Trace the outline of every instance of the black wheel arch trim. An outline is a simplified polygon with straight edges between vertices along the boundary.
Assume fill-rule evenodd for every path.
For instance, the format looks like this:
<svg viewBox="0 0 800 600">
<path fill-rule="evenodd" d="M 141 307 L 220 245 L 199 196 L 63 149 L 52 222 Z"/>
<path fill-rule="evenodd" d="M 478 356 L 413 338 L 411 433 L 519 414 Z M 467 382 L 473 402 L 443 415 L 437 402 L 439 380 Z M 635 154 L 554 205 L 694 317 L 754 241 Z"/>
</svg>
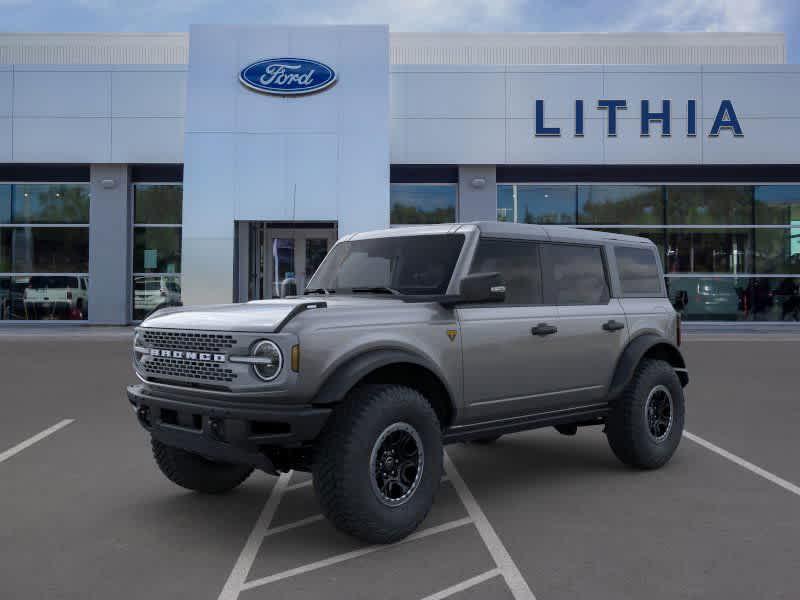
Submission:
<svg viewBox="0 0 800 600">
<path fill-rule="evenodd" d="M 660 335 L 652 333 L 644 333 L 629 341 L 618 360 L 609 390 L 608 397 L 612 399 L 618 396 L 625 388 L 633 376 L 636 369 L 642 359 L 646 354 L 651 353 L 665 360 L 674 367 L 683 388 L 687 385 L 689 379 L 685 361 L 680 351 L 672 341 Z"/>
<path fill-rule="evenodd" d="M 424 368 L 433 374 L 440 382 L 448 394 L 450 406 L 453 416 L 458 412 L 453 393 L 446 380 L 433 362 L 425 357 L 408 350 L 393 348 L 367 350 L 351 358 L 334 370 L 327 378 L 321 386 L 312 401 L 312 405 L 328 405 L 337 403 L 343 400 L 346 394 L 360 381 L 375 370 L 397 364 L 411 364 Z"/>
</svg>

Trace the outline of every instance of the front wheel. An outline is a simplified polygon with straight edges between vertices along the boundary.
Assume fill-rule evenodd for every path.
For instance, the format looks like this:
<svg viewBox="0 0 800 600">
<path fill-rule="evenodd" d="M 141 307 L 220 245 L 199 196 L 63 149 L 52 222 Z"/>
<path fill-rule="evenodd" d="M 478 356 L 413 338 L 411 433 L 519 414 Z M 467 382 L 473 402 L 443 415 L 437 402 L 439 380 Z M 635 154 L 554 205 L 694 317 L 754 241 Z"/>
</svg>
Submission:
<svg viewBox="0 0 800 600">
<path fill-rule="evenodd" d="M 313 471 L 314 486 L 323 514 L 340 530 L 370 543 L 391 543 L 406 537 L 423 521 L 431 507 L 441 478 L 443 457 L 441 431 L 437 416 L 426 399 L 414 389 L 399 385 L 363 385 L 353 390 L 335 410 L 321 435 L 314 452 Z"/>
<path fill-rule="evenodd" d="M 163 474 L 172 482 L 182 487 L 195 491 L 206 493 L 221 493 L 229 491 L 236 487 L 246 480 L 253 471 L 253 468 L 243 465 L 215 462 L 193 453 L 164 444 L 155 439 L 151 439 L 153 454 L 156 462 Z"/>
<path fill-rule="evenodd" d="M 624 464 L 643 469 L 656 469 L 666 464 L 675 452 L 683 434 L 685 407 L 683 389 L 673 367 L 664 361 L 645 359 L 639 365 L 632 379 L 621 395 L 613 402 L 607 420 L 606 435 L 613 452 Z"/>
</svg>

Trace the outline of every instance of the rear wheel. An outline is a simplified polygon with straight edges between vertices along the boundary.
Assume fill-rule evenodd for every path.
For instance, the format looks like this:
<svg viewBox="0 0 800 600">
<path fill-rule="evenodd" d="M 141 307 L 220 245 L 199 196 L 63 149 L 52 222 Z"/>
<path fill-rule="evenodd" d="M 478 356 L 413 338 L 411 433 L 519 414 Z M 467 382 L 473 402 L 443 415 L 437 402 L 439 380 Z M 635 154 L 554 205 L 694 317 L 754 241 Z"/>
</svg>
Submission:
<svg viewBox="0 0 800 600">
<path fill-rule="evenodd" d="M 221 493 L 229 491 L 236 487 L 246 480 L 253 471 L 251 467 L 226 463 L 215 462 L 193 453 L 163 444 L 157 440 L 151 439 L 153 454 L 156 462 L 163 474 L 172 482 L 182 487 L 192 490 L 205 493 Z"/>
<path fill-rule="evenodd" d="M 314 453 L 313 471 L 314 485 L 323 513 L 340 530 L 371 543 L 391 543 L 406 537 L 418 527 L 430 509 L 441 478 L 443 454 L 440 425 L 436 414 L 426 399 L 416 390 L 401 385 L 363 385 L 353 390 L 335 410 L 321 435 Z"/>
<path fill-rule="evenodd" d="M 664 361 L 645 359 L 639 365 L 632 379 L 622 394 L 613 402 L 607 421 L 606 433 L 610 446 L 617 457 L 624 463 L 637 468 L 648 469 L 659 468 L 668 462 L 677 448 L 683 433 L 685 411 L 683 389 L 673 367 Z"/>
</svg>

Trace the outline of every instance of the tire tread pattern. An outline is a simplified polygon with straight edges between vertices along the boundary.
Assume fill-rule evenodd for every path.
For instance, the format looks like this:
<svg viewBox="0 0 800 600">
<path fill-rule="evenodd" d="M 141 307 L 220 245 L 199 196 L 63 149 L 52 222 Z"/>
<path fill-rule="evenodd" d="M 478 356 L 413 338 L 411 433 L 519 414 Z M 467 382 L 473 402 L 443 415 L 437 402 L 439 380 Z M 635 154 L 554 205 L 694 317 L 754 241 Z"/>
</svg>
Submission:
<svg viewBox="0 0 800 600">
<path fill-rule="evenodd" d="M 638 366 L 626 388 L 612 404 L 607 423 L 606 433 L 610 447 L 619 460 L 625 464 L 640 469 L 658 469 L 669 461 L 682 437 L 684 418 L 684 400 L 682 387 L 676 373 L 671 365 L 662 360 L 644 359 Z M 650 439 L 644 425 L 644 407 L 649 391 L 657 384 L 667 385 L 673 397 L 673 428 L 668 439 L 663 442 L 664 446 L 660 447 Z"/>
<path fill-rule="evenodd" d="M 253 473 L 253 468 L 247 466 L 213 462 L 200 456 L 181 449 L 166 445 L 151 437 L 152 450 L 154 458 L 162 473 L 172 482 L 182 487 L 195 491 L 214 494 L 227 492 L 244 482 Z"/>
<path fill-rule="evenodd" d="M 420 415 L 439 431 L 440 427 L 437 415 L 424 396 L 412 388 L 393 384 L 368 384 L 358 386 L 351 391 L 342 403 L 337 406 L 322 432 L 315 450 L 313 482 L 323 515 L 342 531 L 371 543 L 390 543 L 403 538 L 417 528 L 427 515 L 430 505 L 411 522 L 398 523 L 372 517 L 349 491 L 360 483 L 354 480 L 364 478 L 367 472 L 355 473 L 349 471 L 347 457 L 353 453 L 363 430 L 362 425 L 371 419 L 371 414 L 390 406 L 396 409 L 420 411 Z M 438 488 L 442 466 L 441 445 L 436 460 L 439 467 L 435 484 Z M 424 480 L 415 493 L 415 497 L 422 491 Z M 435 449 L 425 448 L 426 456 Z M 410 503 L 417 499 L 412 497 Z"/>
</svg>

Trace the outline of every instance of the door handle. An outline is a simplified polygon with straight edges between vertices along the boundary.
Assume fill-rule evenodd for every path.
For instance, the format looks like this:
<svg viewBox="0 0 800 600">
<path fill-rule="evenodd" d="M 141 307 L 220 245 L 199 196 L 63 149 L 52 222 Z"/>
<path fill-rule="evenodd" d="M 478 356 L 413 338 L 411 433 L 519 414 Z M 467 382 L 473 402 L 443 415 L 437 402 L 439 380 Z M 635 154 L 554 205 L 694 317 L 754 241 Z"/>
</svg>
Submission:
<svg viewBox="0 0 800 600">
<path fill-rule="evenodd" d="M 604 330 L 612 332 L 615 331 L 620 330 L 624 328 L 624 324 L 616 321 L 612 319 L 603 324 L 602 327 Z"/>
<path fill-rule="evenodd" d="M 531 329 L 532 335 L 543 336 L 554 334 L 558 331 L 556 326 L 549 325 L 546 323 L 540 323 Z"/>
</svg>

